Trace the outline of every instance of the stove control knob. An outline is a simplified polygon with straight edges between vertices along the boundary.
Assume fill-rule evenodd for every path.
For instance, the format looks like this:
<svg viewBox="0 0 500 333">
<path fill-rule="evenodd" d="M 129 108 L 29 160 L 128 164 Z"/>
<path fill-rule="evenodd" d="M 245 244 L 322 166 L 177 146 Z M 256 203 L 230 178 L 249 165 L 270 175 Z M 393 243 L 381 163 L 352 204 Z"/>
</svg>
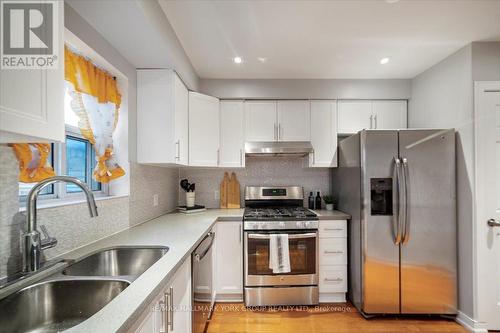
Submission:
<svg viewBox="0 0 500 333">
<path fill-rule="evenodd" d="M 286 227 L 285 226 L 285 222 L 281 221 L 280 223 L 279 221 L 279 226 L 282 228 Z"/>
</svg>

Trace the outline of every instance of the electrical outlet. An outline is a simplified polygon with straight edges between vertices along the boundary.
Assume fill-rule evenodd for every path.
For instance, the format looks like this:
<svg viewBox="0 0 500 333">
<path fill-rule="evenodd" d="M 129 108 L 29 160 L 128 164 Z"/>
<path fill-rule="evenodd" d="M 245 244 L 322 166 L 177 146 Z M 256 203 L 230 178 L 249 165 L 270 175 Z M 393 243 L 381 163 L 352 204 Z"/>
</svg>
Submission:
<svg viewBox="0 0 500 333">
<path fill-rule="evenodd" d="M 153 197 L 153 205 L 154 207 L 158 206 L 158 194 L 154 194 Z"/>
<path fill-rule="evenodd" d="M 219 200 L 220 198 L 220 191 L 216 190 L 214 192 L 214 198 L 215 200 Z"/>
</svg>

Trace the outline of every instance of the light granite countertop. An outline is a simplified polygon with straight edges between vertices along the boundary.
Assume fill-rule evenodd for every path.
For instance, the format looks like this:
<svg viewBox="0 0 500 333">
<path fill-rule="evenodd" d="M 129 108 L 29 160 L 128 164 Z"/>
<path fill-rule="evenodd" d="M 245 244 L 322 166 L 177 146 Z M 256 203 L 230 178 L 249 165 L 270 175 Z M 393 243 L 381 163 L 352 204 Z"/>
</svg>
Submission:
<svg viewBox="0 0 500 333">
<path fill-rule="evenodd" d="M 352 219 L 350 215 L 340 211 L 336 210 L 331 211 L 325 210 L 312 210 L 319 216 L 317 217 L 321 220 L 347 220 Z"/>
<path fill-rule="evenodd" d="M 204 212 L 191 214 L 175 213 L 167 214 L 142 224 L 126 230 L 66 254 L 62 258 L 77 260 L 104 248 L 120 246 L 166 246 L 170 248 L 167 254 L 161 258 L 107 305 L 89 319 L 70 329 L 66 332 L 124 332 L 131 327 L 145 309 L 154 299 L 182 263 L 192 252 L 205 234 L 209 231 L 216 221 L 241 221 L 243 214 L 243 209 L 210 209 Z"/>
<path fill-rule="evenodd" d="M 61 256 L 62 259 L 71 260 L 78 260 L 103 249 L 121 246 L 169 246 L 169 252 L 159 260 L 140 276 L 129 286 L 101 310 L 85 321 L 66 332 L 125 332 L 130 328 L 171 278 L 177 269 L 191 253 L 204 236 L 213 226 L 218 221 L 241 221 L 243 216 L 243 209 L 208 209 L 207 211 L 191 214 L 175 213 L 167 214 L 88 245 Z M 320 219 L 349 219 L 350 215 L 337 211 L 317 210 L 316 212 Z"/>
</svg>

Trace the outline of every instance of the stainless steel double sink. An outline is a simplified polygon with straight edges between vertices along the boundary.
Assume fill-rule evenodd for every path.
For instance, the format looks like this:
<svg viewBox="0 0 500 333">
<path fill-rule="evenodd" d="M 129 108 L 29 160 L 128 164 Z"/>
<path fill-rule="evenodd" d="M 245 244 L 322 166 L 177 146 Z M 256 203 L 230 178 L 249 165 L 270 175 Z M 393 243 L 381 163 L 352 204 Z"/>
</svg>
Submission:
<svg viewBox="0 0 500 333">
<path fill-rule="evenodd" d="M 42 280 L 25 287 L 1 300 L 0 301 L 0 332 L 58 332 L 74 326 L 89 318 L 100 310 L 126 288 L 140 275 L 169 251 L 168 247 L 117 247 L 100 251 L 71 264 L 65 268 Z"/>
</svg>

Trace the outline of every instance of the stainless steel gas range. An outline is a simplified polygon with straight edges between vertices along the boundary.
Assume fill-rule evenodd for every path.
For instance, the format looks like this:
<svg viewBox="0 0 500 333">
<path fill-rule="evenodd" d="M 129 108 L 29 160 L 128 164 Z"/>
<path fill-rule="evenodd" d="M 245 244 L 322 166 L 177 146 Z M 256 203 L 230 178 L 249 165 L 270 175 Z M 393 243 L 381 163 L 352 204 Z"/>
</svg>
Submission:
<svg viewBox="0 0 500 333">
<path fill-rule="evenodd" d="M 302 187 L 295 186 L 291 187 L 245 187 L 245 209 L 243 221 L 244 231 L 244 297 L 246 306 L 291 305 L 310 305 L 317 304 L 319 299 L 318 282 L 318 218 L 315 213 L 303 207 L 304 196 Z M 289 265 L 286 271 L 277 273 L 271 267 L 270 261 L 273 256 L 274 246 L 273 241 L 278 237 L 289 241 L 285 245 Z"/>
</svg>

